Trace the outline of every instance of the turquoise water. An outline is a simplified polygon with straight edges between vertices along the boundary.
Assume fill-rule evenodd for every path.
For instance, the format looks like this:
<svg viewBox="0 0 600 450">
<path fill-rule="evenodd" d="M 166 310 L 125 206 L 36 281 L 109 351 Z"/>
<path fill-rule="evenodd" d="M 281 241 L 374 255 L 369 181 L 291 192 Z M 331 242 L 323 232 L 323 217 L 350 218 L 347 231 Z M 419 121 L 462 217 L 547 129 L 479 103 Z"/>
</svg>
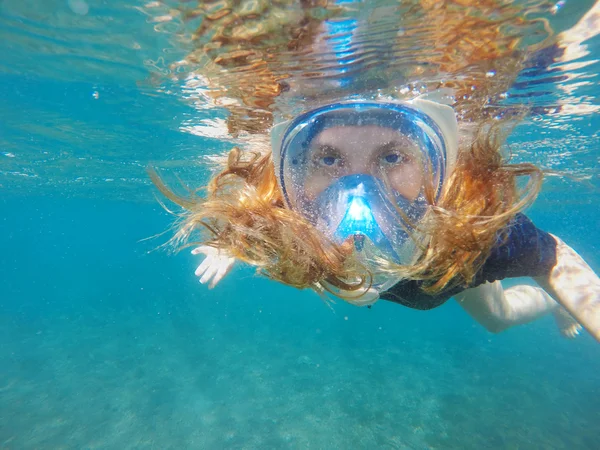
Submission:
<svg viewBox="0 0 600 450">
<path fill-rule="evenodd" d="M 488 333 L 452 302 L 427 313 L 382 302 L 367 310 L 338 302 L 331 310 L 313 293 L 292 289 L 256 276 L 251 268 L 238 267 L 213 291 L 199 284 L 192 272 L 198 261 L 186 252 L 175 255 L 156 249 L 169 235 L 146 240 L 168 228 L 173 218 L 158 205 L 144 170 L 149 163 L 176 173 L 188 183 L 206 181 L 209 156 L 229 147 L 224 143 L 182 132 L 182 124 L 219 114 L 196 110 L 176 93 L 148 81 L 155 60 L 178 57 L 182 51 L 136 9 L 103 2 L 88 2 L 89 12 L 82 16 L 79 2 L 47 2 L 42 12 L 35 2 L 0 2 L 2 53 L 0 82 L 0 448 L 5 449 L 305 449 L 596 449 L 600 447 L 600 366 L 598 344 L 586 334 L 571 342 L 561 337 L 551 317 L 495 335 Z M 569 172 L 582 178 L 550 177 L 539 200 L 527 213 L 538 226 L 563 238 L 600 272 L 598 163 L 600 152 L 598 115 L 577 113 L 569 117 L 536 119 L 517 129 L 512 139 L 516 158 Z M 600 43 L 596 37 L 589 44 L 586 72 L 593 83 L 577 93 L 588 105 L 599 105 L 595 60 L 600 54 Z"/>
</svg>

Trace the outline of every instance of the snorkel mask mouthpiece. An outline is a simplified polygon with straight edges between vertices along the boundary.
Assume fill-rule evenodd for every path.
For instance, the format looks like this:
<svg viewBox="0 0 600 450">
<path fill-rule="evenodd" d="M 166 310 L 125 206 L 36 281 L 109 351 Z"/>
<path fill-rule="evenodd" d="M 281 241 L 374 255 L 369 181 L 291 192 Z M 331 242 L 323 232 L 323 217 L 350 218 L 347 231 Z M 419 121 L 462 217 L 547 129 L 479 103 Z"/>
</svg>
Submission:
<svg viewBox="0 0 600 450">
<path fill-rule="evenodd" d="M 322 193 L 314 202 L 307 201 L 304 208 L 312 211 L 313 223 L 326 235 L 330 236 L 335 242 L 342 244 L 352 237 L 356 251 L 363 251 L 366 241 L 371 243 L 381 256 L 395 263 L 403 263 L 397 251 L 409 237 L 407 232 L 411 225 L 405 222 L 398 210 L 401 204 L 411 222 L 418 223 L 426 209 L 426 204 L 419 199 L 412 203 L 395 192 L 392 200 L 386 192 L 383 182 L 370 175 L 361 174 L 347 176 L 339 179 Z"/>
<path fill-rule="evenodd" d="M 378 229 L 376 221 L 370 208 L 362 197 L 352 197 L 349 204 L 348 209 L 337 230 L 335 236 L 343 240 L 347 236 L 353 235 L 356 239 L 359 236 L 369 236 L 374 230 Z"/>
</svg>

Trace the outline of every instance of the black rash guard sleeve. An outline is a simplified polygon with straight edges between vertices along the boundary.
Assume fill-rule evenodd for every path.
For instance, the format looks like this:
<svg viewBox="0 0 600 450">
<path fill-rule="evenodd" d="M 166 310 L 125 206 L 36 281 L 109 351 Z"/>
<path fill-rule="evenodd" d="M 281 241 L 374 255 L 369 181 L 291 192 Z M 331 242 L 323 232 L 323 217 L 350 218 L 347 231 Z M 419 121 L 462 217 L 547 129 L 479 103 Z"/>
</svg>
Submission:
<svg viewBox="0 0 600 450">
<path fill-rule="evenodd" d="M 556 263 L 556 241 L 550 234 L 536 228 L 532 221 L 522 214 L 517 214 L 509 224 L 505 234 L 500 232 L 498 239 L 489 256 L 468 289 L 485 283 L 515 277 L 535 277 L 548 275 Z M 414 280 L 403 280 L 387 291 L 381 294 L 380 298 L 401 304 L 411 308 L 425 310 L 431 309 L 441 305 L 454 295 L 466 289 L 468 287 L 458 286 L 434 295 L 427 294 L 421 290 L 422 282 Z"/>
</svg>

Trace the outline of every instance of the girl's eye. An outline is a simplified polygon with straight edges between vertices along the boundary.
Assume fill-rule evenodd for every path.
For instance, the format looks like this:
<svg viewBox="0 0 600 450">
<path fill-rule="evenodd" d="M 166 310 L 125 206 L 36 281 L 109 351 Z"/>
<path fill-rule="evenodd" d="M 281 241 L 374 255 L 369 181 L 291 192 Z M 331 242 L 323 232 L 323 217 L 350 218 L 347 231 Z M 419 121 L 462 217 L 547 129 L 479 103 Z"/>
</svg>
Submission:
<svg viewBox="0 0 600 450">
<path fill-rule="evenodd" d="M 336 162 L 336 160 L 337 158 L 333 156 L 326 156 L 320 159 L 323 165 L 328 166 L 333 166 Z"/>
<path fill-rule="evenodd" d="M 395 164 L 403 161 L 404 160 L 403 156 L 397 153 L 389 153 L 383 157 L 383 161 L 388 164 Z"/>
<path fill-rule="evenodd" d="M 315 166 L 327 168 L 332 167 L 337 167 L 342 165 L 342 159 L 337 149 L 327 145 L 323 145 L 317 149 L 313 162 L 314 161 Z"/>
</svg>

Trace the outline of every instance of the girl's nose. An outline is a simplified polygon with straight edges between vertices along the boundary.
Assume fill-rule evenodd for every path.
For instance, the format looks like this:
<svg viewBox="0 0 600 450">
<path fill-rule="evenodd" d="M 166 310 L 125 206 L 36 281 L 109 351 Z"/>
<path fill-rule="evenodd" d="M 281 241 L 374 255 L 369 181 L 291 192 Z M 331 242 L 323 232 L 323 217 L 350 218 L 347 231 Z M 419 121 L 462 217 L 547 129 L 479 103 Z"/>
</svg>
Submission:
<svg viewBox="0 0 600 450">
<path fill-rule="evenodd" d="M 369 150 L 366 145 L 361 146 L 357 145 L 353 152 L 349 153 L 348 175 L 361 174 L 371 174 L 372 168 L 370 162 L 371 158 L 369 156 L 371 152 Z"/>
</svg>

